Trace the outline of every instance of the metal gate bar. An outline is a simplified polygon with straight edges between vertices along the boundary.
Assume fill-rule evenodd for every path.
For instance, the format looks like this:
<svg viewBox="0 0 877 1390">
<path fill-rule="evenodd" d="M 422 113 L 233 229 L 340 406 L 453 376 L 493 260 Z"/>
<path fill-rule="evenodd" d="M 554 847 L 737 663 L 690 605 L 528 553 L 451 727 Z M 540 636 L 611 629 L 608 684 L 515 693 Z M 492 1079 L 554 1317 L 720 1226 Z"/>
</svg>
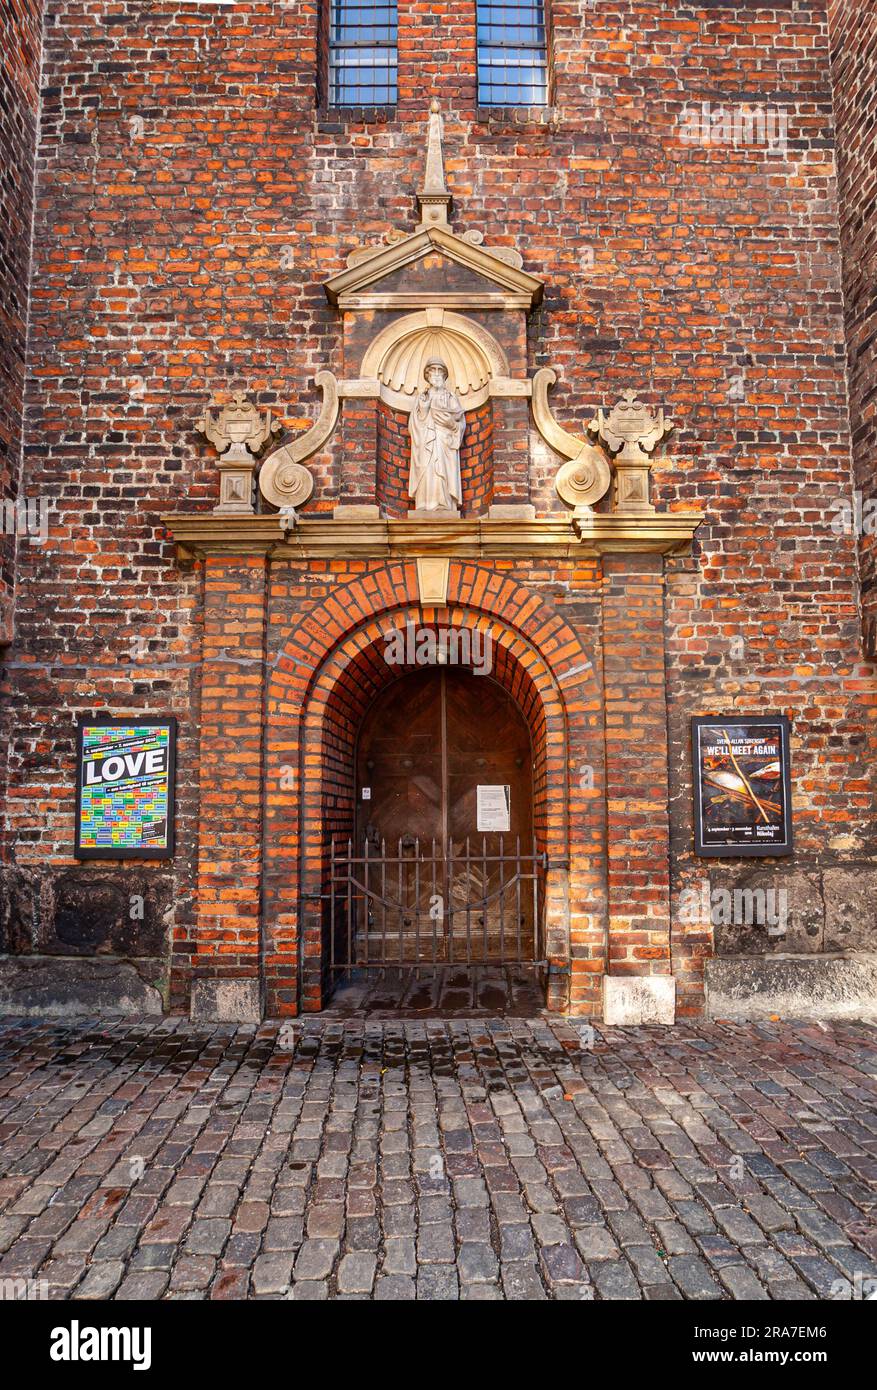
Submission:
<svg viewBox="0 0 877 1390">
<path fill-rule="evenodd" d="M 382 841 L 377 854 L 366 838 L 362 854 L 355 853 L 352 838 L 340 843 L 332 838 L 330 859 L 330 970 L 439 967 L 448 965 L 545 967 L 541 921 L 546 854 L 538 852 L 534 838 L 531 852 L 521 853 L 520 837 L 515 837 L 514 852 L 508 852 L 502 835 L 497 853 L 488 853 L 486 836 L 474 853 L 468 837 L 459 849 L 452 843 L 446 856 L 433 838 L 429 849 L 416 840 L 399 839 L 395 854 Z M 461 884 L 463 901 L 455 901 Z M 480 872 L 480 885 L 473 890 Z"/>
</svg>

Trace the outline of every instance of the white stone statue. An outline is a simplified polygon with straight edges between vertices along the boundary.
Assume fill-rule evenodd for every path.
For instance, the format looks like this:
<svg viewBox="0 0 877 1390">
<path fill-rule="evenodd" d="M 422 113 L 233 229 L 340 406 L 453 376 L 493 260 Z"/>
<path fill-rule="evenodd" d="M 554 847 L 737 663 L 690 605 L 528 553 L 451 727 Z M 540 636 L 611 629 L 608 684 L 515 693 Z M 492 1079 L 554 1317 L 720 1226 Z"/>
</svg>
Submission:
<svg viewBox="0 0 877 1390">
<path fill-rule="evenodd" d="M 445 363 L 437 358 L 430 358 L 423 369 L 428 388 L 420 393 L 411 411 L 409 429 L 411 437 L 411 467 L 408 493 L 417 511 L 450 511 L 458 514 L 462 495 L 460 464 L 460 448 L 465 430 L 465 412 L 458 398 L 447 386 L 449 373 Z"/>
</svg>

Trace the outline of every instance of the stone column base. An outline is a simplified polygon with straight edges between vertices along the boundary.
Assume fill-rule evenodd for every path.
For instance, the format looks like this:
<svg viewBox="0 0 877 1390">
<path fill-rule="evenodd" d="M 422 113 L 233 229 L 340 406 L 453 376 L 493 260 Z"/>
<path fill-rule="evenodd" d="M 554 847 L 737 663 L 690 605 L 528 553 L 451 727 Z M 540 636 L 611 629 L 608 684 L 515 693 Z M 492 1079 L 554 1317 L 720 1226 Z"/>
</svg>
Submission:
<svg viewBox="0 0 877 1390">
<path fill-rule="evenodd" d="M 193 981 L 191 993 L 190 1017 L 193 1022 L 214 1022 L 259 1023 L 262 1017 L 259 981 L 255 979 L 209 979 Z"/>
<path fill-rule="evenodd" d="M 676 984 L 672 975 L 652 975 L 648 976 L 603 976 L 603 1022 L 608 1026 L 629 1026 L 647 1024 L 671 1025 L 675 1023 L 675 1006 Z"/>
<path fill-rule="evenodd" d="M 877 953 L 855 952 L 828 956 L 810 955 L 791 955 L 756 957 L 718 957 L 706 962 L 707 1016 L 711 1019 L 742 1021 L 773 1019 L 858 1020 L 877 1022 Z"/>
</svg>

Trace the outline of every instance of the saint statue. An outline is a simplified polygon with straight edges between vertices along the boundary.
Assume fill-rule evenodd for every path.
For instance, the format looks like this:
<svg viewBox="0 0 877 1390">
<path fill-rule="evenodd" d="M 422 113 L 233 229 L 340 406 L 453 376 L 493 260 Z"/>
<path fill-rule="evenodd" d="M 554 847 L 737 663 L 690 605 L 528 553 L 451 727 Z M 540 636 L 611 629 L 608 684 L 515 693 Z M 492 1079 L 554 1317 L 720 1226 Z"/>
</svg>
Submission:
<svg viewBox="0 0 877 1390">
<path fill-rule="evenodd" d="M 449 373 L 445 363 L 437 358 L 429 358 L 423 371 L 428 386 L 418 397 L 411 411 L 409 429 L 412 441 L 410 478 L 408 492 L 417 511 L 443 510 L 458 513 L 461 501 L 460 447 L 465 430 L 465 413 L 459 399 L 447 386 Z"/>
</svg>

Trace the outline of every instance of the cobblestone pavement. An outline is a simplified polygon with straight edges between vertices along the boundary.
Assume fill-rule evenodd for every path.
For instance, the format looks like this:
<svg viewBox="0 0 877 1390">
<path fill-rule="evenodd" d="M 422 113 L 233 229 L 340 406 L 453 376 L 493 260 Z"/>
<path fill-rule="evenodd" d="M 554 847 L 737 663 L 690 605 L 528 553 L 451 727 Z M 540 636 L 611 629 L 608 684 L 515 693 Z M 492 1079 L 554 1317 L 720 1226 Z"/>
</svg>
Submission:
<svg viewBox="0 0 877 1390">
<path fill-rule="evenodd" d="M 37 1279 L 49 1298 L 303 1298 L 815 1299 L 866 1296 L 877 1267 L 874 1082 L 877 1032 L 864 1025 L 705 1025 L 589 1032 L 565 1020 L 546 1018 L 430 1021 L 309 1020 L 292 1026 L 198 1028 L 179 1020 L 84 1023 L 76 1027 L 14 1022 L 0 1032 L 0 1279 Z"/>
</svg>

